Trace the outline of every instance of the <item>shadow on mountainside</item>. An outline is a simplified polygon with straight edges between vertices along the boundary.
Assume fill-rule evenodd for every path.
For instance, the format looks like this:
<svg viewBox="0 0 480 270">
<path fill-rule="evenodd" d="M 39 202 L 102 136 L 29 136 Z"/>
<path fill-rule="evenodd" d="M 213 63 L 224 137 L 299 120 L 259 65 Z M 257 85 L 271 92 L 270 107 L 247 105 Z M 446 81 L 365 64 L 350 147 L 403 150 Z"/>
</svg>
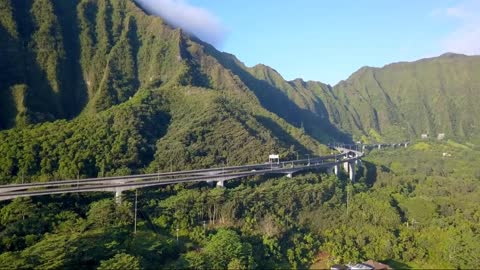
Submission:
<svg viewBox="0 0 480 270">
<path fill-rule="evenodd" d="M 274 121 L 266 117 L 260 116 L 255 116 L 256 120 L 272 132 L 274 136 L 284 142 L 289 146 L 293 145 L 297 151 L 298 149 L 298 151 L 303 154 L 310 153 L 312 152 L 306 148 L 302 144 L 289 134 L 280 126 Z"/>
<path fill-rule="evenodd" d="M 87 100 L 87 92 L 79 60 L 80 56 L 79 35 L 80 31 L 76 23 L 77 15 L 74 1 L 54 1 L 53 5 L 54 9 L 52 16 L 56 16 L 62 36 L 61 45 L 67 57 L 59 57 L 54 79 L 58 79 L 59 91 L 53 89 L 51 79 L 46 72 L 49 67 L 41 66 L 39 59 L 49 53 L 45 51 L 43 43 L 37 44 L 34 38 L 39 22 L 35 22 L 31 14 L 34 1 L 12 1 L 12 15 L 16 20 L 16 36 L 12 36 L 4 27 L 0 27 L 0 35 L 5 46 L 4 50 L 5 56 L 0 59 L 5 59 L 0 66 L 4 72 L 0 77 L 0 94 L 2 99 L 10 104 L 0 111 L 0 118 L 2 122 L 1 129 L 14 127 L 19 119 L 18 114 L 24 123 L 36 123 L 64 118 L 69 119 L 73 118 L 81 112 Z M 12 89 L 21 86 L 24 91 L 13 93 Z M 16 106 L 25 106 L 20 112 Z"/>
<path fill-rule="evenodd" d="M 234 57 L 231 55 L 217 51 L 214 47 L 197 39 L 192 38 L 198 43 L 204 46 L 206 52 L 216 59 L 223 67 L 229 69 L 243 81 L 247 87 L 253 91 L 263 107 L 287 121 L 289 123 L 298 128 L 303 127 L 308 134 L 319 141 L 325 144 L 334 141 L 352 142 L 352 136 L 341 131 L 330 122 L 326 106 L 322 103 L 316 102 L 315 107 L 319 109 L 326 117 L 323 118 L 309 110 L 301 108 L 296 104 L 280 89 L 270 84 L 266 81 L 258 79 L 241 67 Z"/>
<path fill-rule="evenodd" d="M 366 184 L 371 188 L 376 181 L 377 177 L 377 168 L 374 164 L 367 161 L 363 161 L 363 163 L 366 169 L 365 178 L 366 176 Z"/>
<path fill-rule="evenodd" d="M 84 79 L 80 62 L 81 56 L 81 47 L 80 49 L 81 38 L 79 25 L 75 22 L 78 22 L 77 5 L 76 1 L 53 1 L 55 12 L 62 32 L 65 53 L 68 57 L 62 63 L 66 68 L 60 70 L 60 76 L 63 86 L 61 98 L 67 119 L 74 118 L 81 112 L 88 102 L 88 92 L 86 83 Z"/>
</svg>

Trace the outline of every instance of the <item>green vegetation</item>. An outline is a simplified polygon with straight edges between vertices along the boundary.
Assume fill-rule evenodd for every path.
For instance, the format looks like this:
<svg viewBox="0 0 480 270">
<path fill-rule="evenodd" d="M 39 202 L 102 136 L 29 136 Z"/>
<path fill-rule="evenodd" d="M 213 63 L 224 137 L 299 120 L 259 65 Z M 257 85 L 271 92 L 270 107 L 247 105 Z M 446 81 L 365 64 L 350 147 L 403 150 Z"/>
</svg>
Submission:
<svg viewBox="0 0 480 270">
<path fill-rule="evenodd" d="M 123 204 L 115 204 L 111 194 L 101 193 L 48 196 L 0 202 L 0 268 L 66 268 L 133 269 L 184 268 L 195 269 L 306 268 L 319 257 L 330 259 L 324 265 L 373 259 L 401 267 L 450 268 L 478 267 L 480 210 L 478 206 L 480 170 L 474 165 L 480 162 L 478 127 L 478 57 L 450 55 L 408 63 L 392 64 L 381 69 L 363 68 L 334 87 L 317 82 L 297 80 L 286 82 L 275 70 L 263 65 L 248 68 L 232 55 L 221 53 L 211 46 L 167 25 L 159 18 L 147 15 L 130 0 L 36 0 L 28 1 L 0 0 L 0 184 L 189 169 L 263 162 L 269 153 L 279 153 L 284 160 L 331 152 L 322 144 L 336 140 L 389 141 L 418 137 L 419 133 L 446 133 L 447 139 L 442 143 L 427 140 L 415 142 L 409 148 L 369 153 L 358 173 L 359 181 L 351 185 L 343 174 L 338 178 L 314 171 L 291 179 L 258 177 L 229 182 L 226 189 L 214 188 L 204 183 L 179 185 L 139 190 L 138 233 L 133 233 L 133 194 L 128 191 Z"/>
<path fill-rule="evenodd" d="M 370 137 L 377 140 L 384 141 L 403 140 L 409 138 L 419 138 L 421 133 L 427 133 L 431 136 L 436 137 L 438 133 L 445 133 L 447 137 L 463 141 L 477 135 L 480 130 L 478 115 L 480 115 L 478 103 L 480 79 L 477 75 L 480 70 L 480 57 L 451 54 L 446 54 L 439 57 L 426 59 L 408 63 L 398 63 L 379 68 L 364 67 L 353 74 L 346 80 L 336 85 L 331 93 L 333 102 L 329 109 L 332 120 L 337 126 L 359 138 L 363 135 L 369 135 L 369 131 L 373 129 L 380 134 L 381 138 Z"/>
<path fill-rule="evenodd" d="M 258 65 L 252 68 L 247 68 L 232 56 L 223 55 L 234 59 L 225 62 L 245 83 L 255 94 L 265 107 L 298 127 L 303 126 L 308 133 L 322 141 L 328 141 L 332 136 L 337 140 L 345 139 L 345 133 L 350 134 L 355 141 L 374 142 L 385 142 L 400 141 L 419 138 L 422 133 L 426 133 L 435 138 L 438 133 L 444 133 L 448 137 L 464 142 L 478 136 L 480 124 L 477 116 L 480 115 L 478 103 L 479 80 L 477 74 L 480 69 L 480 57 L 451 54 L 446 54 L 439 57 L 421 60 L 409 63 L 398 63 L 379 68 L 364 67 L 333 87 L 314 81 L 305 82 L 300 79 L 287 82 L 274 70 L 268 66 Z M 341 131 L 335 130 L 336 126 Z"/>
<path fill-rule="evenodd" d="M 322 146 L 298 130 L 289 127 L 267 112 L 260 110 L 257 115 L 245 105 L 234 103 L 214 92 L 199 88 L 172 87 L 172 89 L 156 90 L 144 90 L 128 102 L 102 112 L 93 117 L 80 117 L 71 121 L 59 121 L 0 132 L 0 174 L 3 183 L 41 181 L 59 179 L 93 177 L 107 175 L 121 175 L 162 170 L 175 170 L 216 166 L 263 162 L 269 153 L 278 152 L 285 158 L 294 158 L 297 153 L 325 152 L 326 147 Z"/>
<path fill-rule="evenodd" d="M 48 0 L 21 1 L 3 0 L 0 7 L 0 41 L 5 50 L 1 51 L 3 61 L 0 65 L 0 130 L 59 119 L 71 119 L 83 114 L 94 114 L 127 101 L 141 89 L 161 86 L 173 82 L 186 86 L 194 86 L 226 92 L 232 97 L 247 99 L 271 112 L 290 125 L 303 131 L 322 143 L 338 140 L 387 141 L 395 141 L 416 138 L 424 132 L 434 136 L 438 133 L 445 133 L 448 138 L 465 141 L 479 133 L 478 79 L 476 75 L 480 67 L 479 57 L 450 54 L 409 63 L 398 63 L 379 68 L 364 67 L 334 87 L 317 82 L 300 80 L 286 81 L 273 69 L 263 64 L 248 68 L 232 55 L 220 52 L 208 44 L 168 26 L 159 18 L 148 16 L 130 0 L 72 1 Z"/>
<path fill-rule="evenodd" d="M 202 52 L 202 46 L 181 31 L 170 28 L 160 18 L 147 16 L 133 2 L 126 0 L 79 1 L 74 2 L 40 0 L 30 1 L 2 0 L 2 40 L 13 46 L 6 59 L 13 59 L 2 64 L 0 87 L 0 128 L 6 129 L 0 133 L 0 174 L 2 183 L 38 181 L 135 173 L 152 171 L 263 162 L 270 153 L 277 152 L 287 159 L 299 155 L 326 153 L 328 149 L 309 136 L 306 132 L 263 108 L 261 104 L 232 73 L 228 72 L 216 59 Z M 31 61 L 29 65 L 39 70 L 20 70 L 22 61 Z M 202 57 L 209 58 L 208 64 L 201 62 Z M 13 48 L 20 43 L 30 46 Z M 220 76 L 212 69 L 223 71 Z"/>
<path fill-rule="evenodd" d="M 0 214 L 1 244 L 0 264 L 31 268 L 113 267 L 122 268 L 183 268 L 198 269 L 221 268 L 243 269 L 252 268 L 304 268 L 312 264 L 320 252 L 329 254 L 326 264 L 355 262 L 370 259 L 386 262 L 394 266 L 421 268 L 472 268 L 478 265 L 480 208 L 477 203 L 480 189 L 480 170 L 469 165 L 480 161 L 479 149 L 467 149 L 429 142 L 427 150 L 411 148 L 370 152 L 359 172 L 359 180 L 351 185 L 344 174 L 338 178 L 317 173 L 309 173 L 292 178 L 270 178 L 260 177 L 229 182 L 226 189 L 212 187 L 204 183 L 169 186 L 159 189 L 139 189 L 138 220 L 137 234 L 133 234 L 133 193 L 128 191 L 121 205 L 114 203 L 112 194 L 78 195 L 66 195 L 15 200 L 2 203 Z M 443 152 L 448 152 L 452 156 L 444 157 Z"/>
</svg>

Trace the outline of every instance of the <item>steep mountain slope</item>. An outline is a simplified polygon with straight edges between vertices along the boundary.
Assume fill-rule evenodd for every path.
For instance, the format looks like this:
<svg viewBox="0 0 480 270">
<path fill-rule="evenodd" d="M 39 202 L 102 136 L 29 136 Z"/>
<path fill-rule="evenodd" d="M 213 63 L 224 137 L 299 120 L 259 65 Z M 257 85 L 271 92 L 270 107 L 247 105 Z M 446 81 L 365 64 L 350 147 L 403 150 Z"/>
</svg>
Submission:
<svg viewBox="0 0 480 270">
<path fill-rule="evenodd" d="M 459 140 L 470 140 L 480 133 L 480 120 L 480 56 L 468 56 L 448 53 L 438 57 L 411 62 L 390 64 L 382 68 L 363 67 L 345 80 L 333 87 L 314 81 L 305 82 L 300 79 L 287 82 L 273 69 L 260 64 L 247 70 L 256 78 L 267 84 L 269 88 L 282 93 L 289 102 L 271 100 L 266 107 L 280 115 L 285 112 L 284 118 L 303 122 L 305 129 L 315 135 L 312 125 L 335 131 L 337 140 L 345 140 L 335 128 L 352 135 L 354 140 L 373 141 L 394 141 L 418 138 L 425 132 L 435 137 L 438 133 L 445 133 L 447 137 Z M 304 112 L 292 113 L 291 107 L 284 104 L 293 104 Z M 263 100 L 260 93 L 259 100 Z"/>
<path fill-rule="evenodd" d="M 341 140 L 346 141 L 350 140 L 350 136 L 346 133 L 340 132 L 335 126 L 330 123 L 327 111 L 323 102 L 315 93 L 329 90 L 331 87 L 322 83 L 313 81 L 305 83 L 301 79 L 291 82 L 286 82 L 276 70 L 264 65 L 258 65 L 252 68 L 247 67 L 234 56 L 227 53 L 220 53 L 211 46 L 196 39 L 196 50 L 204 53 L 196 55 L 202 62 L 202 67 L 209 66 L 210 60 L 201 57 L 201 55 L 207 55 L 214 58 L 223 68 L 227 69 L 249 89 L 260 102 L 263 107 L 279 116 L 292 125 L 300 128 L 313 137 L 322 142 L 328 142 Z M 210 71 L 206 71 L 207 74 L 213 74 L 212 81 L 224 83 L 226 79 L 221 77 L 229 74 L 221 74 L 215 69 Z M 220 87 L 230 87 L 225 84 Z"/>
<path fill-rule="evenodd" d="M 18 1 L 2 0 L 0 10 L 0 34 L 2 46 L 6 48 L 1 53 L 0 99 L 4 101 L 0 114 L 0 129 L 22 124 L 43 122 L 61 118 L 73 118 L 86 109 L 90 111 L 100 111 L 125 101 L 143 86 L 162 81 L 173 76 L 182 66 L 179 47 L 182 32 L 168 28 L 161 20 L 150 20 L 131 1 L 66 1 L 52 0 Z"/>
<path fill-rule="evenodd" d="M 380 140 L 387 139 L 418 138 L 423 132 L 435 136 L 439 133 L 444 133 L 448 136 L 463 139 L 475 136 L 480 130 L 480 73 L 480 57 L 450 54 L 446 54 L 439 57 L 420 60 L 415 62 L 391 64 L 382 68 L 362 68 L 347 79 L 334 87 L 335 106 L 330 107 L 333 122 L 345 130 L 349 130 L 358 137 L 379 134 Z"/>
<path fill-rule="evenodd" d="M 0 5 L 0 43 L 4 49 L 0 51 L 0 121 L 0 165 L 0 176 L 7 182 L 27 176 L 33 179 L 44 179 L 115 174 L 171 168 L 190 168 L 228 163 L 261 162 L 269 152 L 279 152 L 285 157 L 328 151 L 320 143 L 343 140 L 385 141 L 415 138 L 421 133 L 442 133 L 461 139 L 470 138 L 479 132 L 479 117 L 480 58 L 450 54 L 411 63 L 399 63 L 380 68 L 363 68 L 334 87 L 318 82 L 301 80 L 285 81 L 277 71 L 265 65 L 247 67 L 232 55 L 218 51 L 210 45 L 169 26 L 160 18 L 148 15 L 131 0 L 83 0 L 71 1 L 49 0 L 1 0 Z"/>
<path fill-rule="evenodd" d="M 0 8 L 1 16 L 0 26 L 2 47 L 8 48 L 1 51 L 0 110 L 1 128 L 8 130 L 0 132 L 0 174 L 2 182 L 42 180 L 163 170 L 195 168 L 226 163 L 231 165 L 249 162 L 263 162 L 270 152 L 279 152 L 284 158 L 292 158 L 299 154 L 327 152 L 327 149 L 301 129 L 266 109 L 245 82 L 222 64 L 222 59 L 215 57 L 221 54 L 210 46 L 166 25 L 161 18 L 147 15 L 130 0 L 73 1 L 47 0 L 22 1 L 2 0 Z"/>
</svg>

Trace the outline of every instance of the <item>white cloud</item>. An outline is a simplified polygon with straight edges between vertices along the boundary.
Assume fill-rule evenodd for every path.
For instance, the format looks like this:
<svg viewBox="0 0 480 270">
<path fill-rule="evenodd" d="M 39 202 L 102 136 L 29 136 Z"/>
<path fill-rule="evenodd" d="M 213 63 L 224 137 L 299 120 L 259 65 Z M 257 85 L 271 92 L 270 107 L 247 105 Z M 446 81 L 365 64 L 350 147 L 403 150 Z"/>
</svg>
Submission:
<svg viewBox="0 0 480 270">
<path fill-rule="evenodd" d="M 469 12 L 465 10 L 466 9 L 462 6 L 457 6 L 459 7 L 453 7 L 447 8 L 445 9 L 445 13 L 447 16 L 460 18 L 464 18 L 468 16 L 469 16 Z"/>
<path fill-rule="evenodd" d="M 173 26 L 181 28 L 187 32 L 215 46 L 221 46 L 226 36 L 227 32 L 217 17 L 204 8 L 194 6 L 183 0 L 134 0 L 152 14 L 162 17 L 166 21 Z"/>
<path fill-rule="evenodd" d="M 479 24 L 475 25 L 466 25 L 461 27 L 447 36 L 448 37 L 444 39 L 442 44 L 446 51 L 453 52 L 462 53 L 472 55 L 476 55 L 480 54 L 480 33 Z"/>
<path fill-rule="evenodd" d="M 454 20 L 458 25 L 455 30 L 448 34 L 441 42 L 442 51 L 470 54 L 480 54 L 480 1 L 476 0 L 472 0 L 470 1 L 466 1 L 456 6 L 451 7 L 434 11 L 434 15 Z"/>
</svg>

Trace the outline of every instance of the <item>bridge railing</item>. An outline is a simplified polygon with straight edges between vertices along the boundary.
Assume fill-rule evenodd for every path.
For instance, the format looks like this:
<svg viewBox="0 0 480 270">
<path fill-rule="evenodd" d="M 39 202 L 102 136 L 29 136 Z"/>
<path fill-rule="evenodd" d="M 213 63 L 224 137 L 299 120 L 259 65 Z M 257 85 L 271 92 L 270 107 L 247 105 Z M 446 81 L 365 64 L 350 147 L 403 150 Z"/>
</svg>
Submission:
<svg viewBox="0 0 480 270">
<path fill-rule="evenodd" d="M 305 159 L 279 162 L 278 167 L 269 163 L 213 168 L 165 173 L 155 173 L 136 175 L 104 177 L 36 183 L 5 185 L 0 186 L 0 200 L 23 196 L 33 196 L 64 193 L 112 190 L 118 188 L 134 188 L 163 185 L 187 182 L 194 182 L 242 177 L 272 173 L 288 173 L 294 171 L 299 171 L 318 168 L 326 168 L 346 162 L 354 161 L 361 158 L 363 153 L 338 147 L 336 148 L 342 153 Z M 349 156 L 352 151 L 355 155 Z"/>
</svg>

